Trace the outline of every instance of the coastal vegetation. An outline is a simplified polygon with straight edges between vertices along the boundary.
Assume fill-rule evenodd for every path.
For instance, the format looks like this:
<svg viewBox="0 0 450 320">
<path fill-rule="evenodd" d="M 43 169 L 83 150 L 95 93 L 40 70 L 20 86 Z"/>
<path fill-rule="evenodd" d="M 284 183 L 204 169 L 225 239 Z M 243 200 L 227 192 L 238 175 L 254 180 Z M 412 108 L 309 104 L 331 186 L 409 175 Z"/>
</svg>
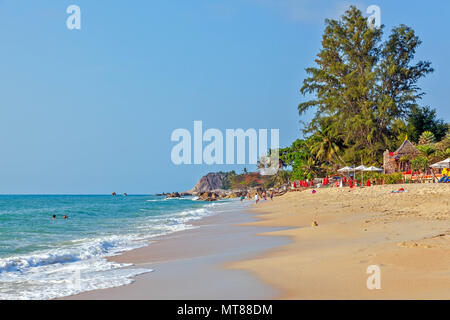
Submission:
<svg viewBox="0 0 450 320">
<path fill-rule="evenodd" d="M 384 37 L 384 27 L 372 28 L 367 24 L 367 20 L 356 7 L 351 6 L 339 20 L 326 20 L 324 33 L 322 39 L 322 47 L 316 57 L 314 66 L 306 69 L 307 76 L 303 81 L 300 91 L 305 98 L 298 106 L 300 116 L 313 109 L 314 115 L 308 123 L 303 122 L 303 138 L 294 141 L 291 146 L 279 150 L 280 164 L 284 170 L 288 171 L 289 179 L 302 180 L 333 174 L 341 166 L 351 164 L 382 165 L 384 151 L 395 149 L 407 138 L 419 145 L 420 155 L 413 159 L 401 159 L 410 162 L 415 169 L 422 170 L 434 161 L 442 160 L 449 156 L 450 146 L 449 124 L 438 118 L 435 110 L 431 107 L 418 105 L 424 93 L 418 85 L 418 81 L 434 71 L 430 61 L 415 61 L 415 55 L 421 41 L 413 29 L 405 25 L 393 28 L 388 36 Z M 399 178 L 394 176 L 386 179 L 390 182 Z"/>
</svg>

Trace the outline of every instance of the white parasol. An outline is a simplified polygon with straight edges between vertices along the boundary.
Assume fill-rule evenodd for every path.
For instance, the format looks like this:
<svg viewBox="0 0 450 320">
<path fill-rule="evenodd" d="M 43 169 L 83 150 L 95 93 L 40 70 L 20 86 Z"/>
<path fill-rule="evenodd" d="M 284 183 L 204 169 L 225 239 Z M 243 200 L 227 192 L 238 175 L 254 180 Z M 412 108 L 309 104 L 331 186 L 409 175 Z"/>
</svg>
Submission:
<svg viewBox="0 0 450 320">
<path fill-rule="evenodd" d="M 343 173 L 353 172 L 355 169 L 353 167 L 347 166 L 343 168 L 342 168 L 336 171 Z"/>
<path fill-rule="evenodd" d="M 450 168 L 450 158 L 447 158 L 447 159 L 434 164 L 429 167 L 433 168 Z"/>
<path fill-rule="evenodd" d="M 363 171 L 370 172 L 379 172 L 383 171 L 383 169 L 375 167 L 376 166 L 372 166 L 367 168 L 365 168 L 367 169 Z"/>
</svg>

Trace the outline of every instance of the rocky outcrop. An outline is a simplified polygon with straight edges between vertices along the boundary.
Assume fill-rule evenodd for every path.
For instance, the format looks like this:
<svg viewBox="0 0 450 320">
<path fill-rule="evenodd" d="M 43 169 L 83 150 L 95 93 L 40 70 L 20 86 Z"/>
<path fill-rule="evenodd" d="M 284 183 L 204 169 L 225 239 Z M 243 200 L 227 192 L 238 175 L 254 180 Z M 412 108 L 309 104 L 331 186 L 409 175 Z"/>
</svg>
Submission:
<svg viewBox="0 0 450 320">
<path fill-rule="evenodd" d="M 167 194 L 166 198 L 179 198 L 181 197 L 180 193 L 176 192 L 172 193 Z"/>
<path fill-rule="evenodd" d="M 238 190 L 225 190 L 220 189 L 208 192 L 203 192 L 197 193 L 198 199 L 200 201 L 216 201 L 220 199 L 229 199 L 238 198 L 242 196 L 244 196 L 248 193 L 246 191 Z"/>
<path fill-rule="evenodd" d="M 267 190 L 262 187 L 257 187 L 251 188 L 244 190 L 227 190 L 219 189 L 211 191 L 205 192 L 201 192 L 197 193 L 198 199 L 200 201 L 216 201 L 222 199 L 227 199 L 240 198 L 242 195 L 246 198 L 254 199 L 254 197 L 257 193 L 262 200 L 264 192 L 267 198 L 269 198 L 270 191 L 273 191 L 274 197 L 283 196 L 288 190 L 287 186 L 281 188 L 275 189 L 271 189 Z"/>
<path fill-rule="evenodd" d="M 198 194 L 198 200 L 201 201 L 217 201 L 220 197 L 220 195 L 214 192 L 203 192 Z"/>
<path fill-rule="evenodd" d="M 227 190 L 231 187 L 230 180 L 230 173 L 209 173 L 201 178 L 192 190 L 180 193 L 176 192 L 172 193 L 162 194 L 160 195 L 166 195 L 167 198 L 178 198 L 186 196 L 198 196 L 198 201 L 216 201 L 220 199 L 226 199 L 239 198 L 243 196 L 247 198 L 253 199 L 257 193 L 263 199 L 264 192 L 269 199 L 270 191 L 273 191 L 274 197 L 281 196 L 290 190 L 287 184 L 279 188 L 270 189 L 266 190 L 266 189 L 261 181 L 257 181 L 259 185 L 251 187 L 247 186 L 243 186 L 239 189 Z M 235 177 L 234 172 L 231 177 Z M 249 173 L 246 177 L 251 175 Z"/>
<path fill-rule="evenodd" d="M 202 177 L 194 187 L 193 189 L 188 192 L 195 194 L 206 192 L 210 192 L 214 190 L 221 189 L 222 189 L 224 176 L 222 174 L 216 173 L 208 173 L 208 174 Z"/>
</svg>

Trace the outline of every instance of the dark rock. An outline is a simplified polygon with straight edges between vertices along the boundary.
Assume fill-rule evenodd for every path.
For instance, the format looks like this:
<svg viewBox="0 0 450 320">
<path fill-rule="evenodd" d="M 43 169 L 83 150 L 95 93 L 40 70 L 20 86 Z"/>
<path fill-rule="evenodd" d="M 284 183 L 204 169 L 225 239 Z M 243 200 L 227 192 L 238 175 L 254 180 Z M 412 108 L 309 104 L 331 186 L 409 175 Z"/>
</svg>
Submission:
<svg viewBox="0 0 450 320">
<path fill-rule="evenodd" d="M 190 192 L 191 193 L 199 193 L 211 191 L 215 190 L 220 189 L 223 187 L 223 183 L 224 175 L 217 173 L 208 173 L 207 175 L 202 177 Z"/>
<path fill-rule="evenodd" d="M 167 194 L 167 197 L 165 198 L 180 198 L 181 196 L 178 192 L 174 192 L 174 193 Z"/>
</svg>

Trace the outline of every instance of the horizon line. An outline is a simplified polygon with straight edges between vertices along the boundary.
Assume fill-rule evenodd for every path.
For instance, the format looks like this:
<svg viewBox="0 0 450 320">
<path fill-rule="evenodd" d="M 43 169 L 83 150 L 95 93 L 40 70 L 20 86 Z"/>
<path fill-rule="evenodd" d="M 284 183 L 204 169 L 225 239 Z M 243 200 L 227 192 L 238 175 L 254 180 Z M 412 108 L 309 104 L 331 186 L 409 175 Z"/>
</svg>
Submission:
<svg viewBox="0 0 450 320">
<path fill-rule="evenodd" d="M 8 196 L 6 195 L 15 196 L 22 196 L 31 195 L 29 196 L 35 195 L 40 196 L 38 195 L 45 196 L 92 196 L 96 195 L 100 196 L 114 196 L 110 193 L 106 194 L 100 193 L 78 193 L 80 194 L 74 193 L 0 193 L 0 196 Z M 152 194 L 136 193 L 138 194 L 128 194 L 127 192 L 127 196 L 148 196 L 157 195 L 156 193 Z M 122 193 L 115 195 L 118 196 L 123 196 L 123 194 Z"/>
</svg>

